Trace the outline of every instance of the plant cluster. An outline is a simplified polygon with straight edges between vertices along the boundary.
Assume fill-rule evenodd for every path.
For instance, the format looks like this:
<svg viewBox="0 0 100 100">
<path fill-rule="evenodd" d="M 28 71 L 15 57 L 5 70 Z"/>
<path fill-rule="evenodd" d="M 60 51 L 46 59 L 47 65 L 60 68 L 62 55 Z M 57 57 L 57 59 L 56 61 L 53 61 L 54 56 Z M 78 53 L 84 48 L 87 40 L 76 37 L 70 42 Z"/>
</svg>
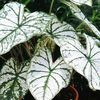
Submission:
<svg viewBox="0 0 100 100">
<path fill-rule="evenodd" d="M 52 11 L 54 0 L 52 2 L 50 8 L 49 14 L 41 11 L 30 12 L 25 6 L 31 1 L 29 0 L 23 0 L 24 4 L 16 2 L 6 3 L 0 11 L 0 56 L 5 63 L 0 65 L 2 67 L 0 71 L 0 100 L 17 100 L 24 97 L 28 90 L 29 89 L 31 93 L 36 100 L 52 100 L 59 92 L 63 88 L 68 86 L 71 79 L 73 73 L 73 69 L 79 73 L 87 79 L 90 88 L 94 90 L 100 90 L 100 36 L 100 32 L 97 25 L 95 26 L 91 21 L 98 20 L 100 15 L 96 16 L 96 12 L 92 13 L 94 14 L 90 21 L 81 10 L 80 7 L 82 5 L 87 5 L 89 9 L 92 5 L 92 0 L 59 0 L 63 7 L 67 7 L 71 12 L 73 16 L 77 18 L 81 23 L 75 29 L 73 21 L 70 25 L 68 22 L 60 20 L 57 17 Z M 54 59 L 53 54 L 57 44 L 60 49 L 60 56 Z M 23 57 L 23 53 L 20 48 L 22 45 L 29 56 L 29 59 Z M 9 53 L 13 56 L 7 60 L 6 60 L 3 55 Z M 17 57 L 19 52 L 21 60 L 15 58 L 16 55 Z M 12 48 L 17 48 L 16 52 L 11 52 L 15 49 Z"/>
</svg>

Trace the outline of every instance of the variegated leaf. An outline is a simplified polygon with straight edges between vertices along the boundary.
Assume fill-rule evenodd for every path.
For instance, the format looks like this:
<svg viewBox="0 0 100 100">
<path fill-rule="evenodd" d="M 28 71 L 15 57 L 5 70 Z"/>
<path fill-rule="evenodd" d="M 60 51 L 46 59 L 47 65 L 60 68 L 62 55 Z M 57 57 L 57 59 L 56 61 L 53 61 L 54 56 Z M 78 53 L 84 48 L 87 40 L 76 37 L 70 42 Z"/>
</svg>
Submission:
<svg viewBox="0 0 100 100">
<path fill-rule="evenodd" d="M 55 41 L 58 46 L 61 46 L 63 43 L 63 39 L 69 39 L 69 37 L 77 38 L 76 37 L 76 33 L 73 27 L 67 23 L 65 22 L 61 23 L 57 18 L 55 15 L 54 18 L 51 20 L 51 24 L 49 24 L 49 27 L 47 31 L 48 35 Z"/>
<path fill-rule="evenodd" d="M 72 2 L 78 5 L 86 4 L 87 5 L 92 6 L 92 0 L 69 0 Z"/>
<path fill-rule="evenodd" d="M 16 61 L 12 58 L 8 60 L 5 64 L 1 70 L 0 75 L 0 100 L 19 100 L 19 98 L 22 98 L 24 96 L 28 89 L 26 82 L 27 72 L 29 68 L 29 62 L 24 62 L 21 66 L 17 66 L 17 65 Z"/>
<path fill-rule="evenodd" d="M 20 43 L 24 42 L 28 40 L 34 36 L 44 34 L 45 32 L 45 30 L 52 16 L 46 14 L 42 12 L 35 12 L 31 13 L 25 12 L 24 14 L 24 5 L 20 4 L 16 2 L 12 2 L 7 4 L 1 9 L 0 14 L 0 55 L 1 55 L 7 52 L 14 46 Z"/>
<path fill-rule="evenodd" d="M 75 16 L 81 20 L 89 27 L 92 32 L 94 32 L 94 34 L 96 34 L 99 38 L 100 36 L 100 31 L 88 20 L 82 12 L 77 6 L 77 5 L 74 4 L 70 2 L 66 2 L 68 1 L 64 2 L 63 1 L 61 2 L 69 6 L 72 12 Z"/>
<path fill-rule="evenodd" d="M 68 64 L 73 67 L 76 71 L 82 75 L 88 80 L 90 88 L 94 89 L 95 90 L 100 90 L 100 49 L 95 43 L 95 42 L 92 37 L 86 35 L 87 44 L 86 42 L 87 48 L 85 49 L 83 48 L 80 43 L 76 40 L 69 41 L 65 41 L 61 48 L 61 52 L 62 56 L 67 64 Z"/>
<path fill-rule="evenodd" d="M 55 96 L 62 88 L 67 87 L 69 82 L 72 71 L 72 68 L 70 66 L 66 65 L 62 58 L 57 59 L 53 64 L 51 53 L 45 46 L 44 48 L 43 48 L 32 58 L 31 62 L 31 66 L 28 72 L 27 82 L 32 95 L 34 96 L 36 100 L 52 100 Z"/>
</svg>

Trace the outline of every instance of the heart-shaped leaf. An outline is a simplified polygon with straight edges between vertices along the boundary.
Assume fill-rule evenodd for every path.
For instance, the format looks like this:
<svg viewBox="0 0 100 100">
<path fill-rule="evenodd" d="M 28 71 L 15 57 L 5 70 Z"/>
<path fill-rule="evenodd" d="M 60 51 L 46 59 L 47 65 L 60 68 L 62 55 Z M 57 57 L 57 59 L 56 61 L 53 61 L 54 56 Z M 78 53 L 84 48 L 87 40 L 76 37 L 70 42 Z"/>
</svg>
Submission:
<svg viewBox="0 0 100 100">
<path fill-rule="evenodd" d="M 66 2 L 68 1 L 64 2 L 62 0 L 62 4 L 63 3 L 68 6 L 69 6 L 72 12 L 75 16 L 81 20 L 88 26 L 91 31 L 99 37 L 100 37 L 100 31 L 88 20 L 82 12 L 77 6 L 77 5 L 74 4 L 70 2 Z M 80 0 L 80 1 L 81 1 L 82 0 Z"/>
<path fill-rule="evenodd" d="M 28 40 L 34 36 L 44 34 L 45 32 L 45 30 L 52 16 L 46 14 L 42 12 L 38 12 L 30 13 L 24 12 L 24 5 L 20 4 L 16 2 L 12 2 L 7 4 L 6 4 L 0 12 L 0 55 L 1 55 L 7 52 L 14 46 L 20 43 L 24 42 Z"/>
<path fill-rule="evenodd" d="M 86 4 L 87 5 L 92 6 L 92 0 L 69 0 L 72 2 L 78 5 Z"/>
<path fill-rule="evenodd" d="M 77 38 L 76 37 L 76 33 L 73 27 L 67 23 L 65 22 L 61 23 L 57 18 L 55 15 L 54 18 L 51 20 L 51 24 L 49 24 L 49 27 L 47 31 L 48 35 L 55 41 L 58 46 L 61 46 L 63 43 L 63 39 L 69 39 L 69 37 Z"/>
<path fill-rule="evenodd" d="M 82 46 L 77 40 L 65 41 L 61 48 L 61 53 L 66 63 L 73 67 L 76 71 L 82 75 L 88 80 L 90 88 L 94 89 L 95 91 L 96 89 L 100 90 L 100 49 L 95 43 L 95 42 L 92 37 L 86 35 L 86 42 L 87 40 L 86 44 L 87 48 L 85 50 Z"/>
<path fill-rule="evenodd" d="M 15 60 L 11 58 L 11 59 L 7 61 L 1 70 L 0 75 L 0 99 L 3 100 L 19 100 L 19 98 L 22 98 L 24 96 L 28 89 L 26 82 L 27 72 L 29 68 L 29 62 L 25 62 L 21 64 L 23 65 L 19 66 L 17 66 L 17 64 Z"/>
<path fill-rule="evenodd" d="M 72 68 L 70 66 L 66 65 L 62 58 L 57 59 L 53 64 L 51 53 L 45 46 L 44 48 L 43 48 L 32 58 L 31 62 L 31 66 L 28 73 L 27 81 L 29 88 L 29 89 L 34 97 L 35 97 L 36 100 L 52 100 L 55 96 L 62 88 L 67 87 L 69 82 L 72 71 Z"/>
</svg>

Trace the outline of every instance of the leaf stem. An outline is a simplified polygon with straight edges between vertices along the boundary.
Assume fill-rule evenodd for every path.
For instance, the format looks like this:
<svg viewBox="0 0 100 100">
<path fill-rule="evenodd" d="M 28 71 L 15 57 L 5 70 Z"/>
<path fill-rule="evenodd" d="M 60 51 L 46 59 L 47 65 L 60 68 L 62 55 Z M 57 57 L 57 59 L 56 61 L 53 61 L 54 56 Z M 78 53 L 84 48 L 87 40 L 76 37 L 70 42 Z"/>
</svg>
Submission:
<svg viewBox="0 0 100 100">
<path fill-rule="evenodd" d="M 79 100 L 79 94 L 77 90 L 75 89 L 74 84 L 71 86 L 70 85 L 70 89 L 75 96 L 73 97 L 75 97 L 74 100 Z"/>
<path fill-rule="evenodd" d="M 54 0 L 52 0 L 50 7 L 49 13 L 51 16 L 52 7 L 53 9 Z"/>
</svg>

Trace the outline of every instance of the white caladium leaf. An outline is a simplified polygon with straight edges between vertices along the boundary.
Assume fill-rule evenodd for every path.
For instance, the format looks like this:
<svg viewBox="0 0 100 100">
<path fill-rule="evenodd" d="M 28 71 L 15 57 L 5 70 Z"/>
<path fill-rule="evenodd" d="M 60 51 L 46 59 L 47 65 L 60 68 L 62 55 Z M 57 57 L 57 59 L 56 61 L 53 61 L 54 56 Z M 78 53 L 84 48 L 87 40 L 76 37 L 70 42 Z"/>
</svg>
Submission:
<svg viewBox="0 0 100 100">
<path fill-rule="evenodd" d="M 25 62 L 21 64 L 23 65 L 17 66 L 17 65 L 16 61 L 12 58 L 8 60 L 5 64 L 1 70 L 0 75 L 0 99 L 3 100 L 19 100 L 19 98 L 22 98 L 24 96 L 28 89 L 28 87 L 26 83 L 27 72 L 29 68 L 29 62 Z"/>
<path fill-rule="evenodd" d="M 64 59 L 66 63 L 73 67 L 76 71 L 82 75 L 88 80 L 90 88 L 94 89 L 95 90 L 100 90 L 100 66 L 99 68 L 100 64 L 100 49 L 96 44 L 92 37 L 86 35 L 86 39 L 87 43 L 86 44 L 87 48 L 85 50 L 82 46 L 77 40 L 67 41 L 65 41 L 61 48 L 61 52 L 62 56 Z"/>
<path fill-rule="evenodd" d="M 52 16 L 46 14 L 42 12 L 36 12 L 30 13 L 24 12 L 24 5 L 20 4 L 16 2 L 12 2 L 7 4 L 0 10 L 0 55 L 1 55 L 7 52 L 14 46 L 20 43 L 24 42 L 28 40 L 34 36 L 44 34 L 45 32 L 45 30 Z"/>
<path fill-rule="evenodd" d="M 69 6 L 71 10 L 74 15 L 85 23 L 90 29 L 90 31 L 91 29 L 93 33 L 94 32 L 99 38 L 100 36 L 100 31 L 88 20 L 82 12 L 77 6 L 77 5 L 74 4 L 70 2 L 65 1 L 67 2 L 63 1 L 65 2 L 62 1 L 62 3 L 63 3 Z"/>
<path fill-rule="evenodd" d="M 53 64 L 53 62 L 51 54 L 51 52 L 45 47 L 43 48 L 32 58 L 31 62 L 31 66 L 28 72 L 27 81 L 29 88 L 30 91 L 35 98 L 37 100 L 52 100 L 55 96 L 62 88 L 67 87 L 70 80 L 70 77 L 72 72 L 72 68 L 65 63 L 62 58 L 57 59 Z"/>
<path fill-rule="evenodd" d="M 72 2 L 78 5 L 86 4 L 87 5 L 92 6 L 92 0 L 69 0 Z"/>
<path fill-rule="evenodd" d="M 54 18 L 51 20 L 51 24 L 49 24 L 49 27 L 47 31 L 48 35 L 55 41 L 58 46 L 61 46 L 63 43 L 63 39 L 69 39 L 69 37 L 77 38 L 76 37 L 76 33 L 73 27 L 67 23 L 65 22 L 61 23 L 57 18 L 55 15 Z"/>
</svg>

